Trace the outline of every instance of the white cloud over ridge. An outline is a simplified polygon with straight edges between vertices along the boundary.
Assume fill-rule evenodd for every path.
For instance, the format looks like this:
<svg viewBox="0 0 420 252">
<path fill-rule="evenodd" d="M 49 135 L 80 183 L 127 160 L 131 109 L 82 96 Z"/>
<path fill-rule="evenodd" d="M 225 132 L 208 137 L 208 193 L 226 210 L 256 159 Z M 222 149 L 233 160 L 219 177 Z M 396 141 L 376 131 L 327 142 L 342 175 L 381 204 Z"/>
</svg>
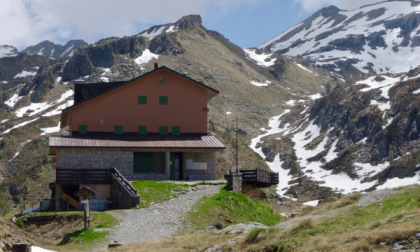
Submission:
<svg viewBox="0 0 420 252">
<path fill-rule="evenodd" d="M 215 14 L 222 16 L 241 5 L 249 5 L 260 4 L 261 1 L 255 0 L 146 0 L 139 1 L 135 0 L 88 0 L 2 0 L 0 4 L 0 45 L 8 44 L 16 47 L 21 50 L 28 46 L 47 40 L 57 43 L 64 43 L 71 39 L 83 39 L 90 43 L 94 42 L 100 39 L 112 36 L 129 36 L 139 33 L 153 25 L 174 22 L 184 15 L 197 14 L 214 18 Z"/>
</svg>

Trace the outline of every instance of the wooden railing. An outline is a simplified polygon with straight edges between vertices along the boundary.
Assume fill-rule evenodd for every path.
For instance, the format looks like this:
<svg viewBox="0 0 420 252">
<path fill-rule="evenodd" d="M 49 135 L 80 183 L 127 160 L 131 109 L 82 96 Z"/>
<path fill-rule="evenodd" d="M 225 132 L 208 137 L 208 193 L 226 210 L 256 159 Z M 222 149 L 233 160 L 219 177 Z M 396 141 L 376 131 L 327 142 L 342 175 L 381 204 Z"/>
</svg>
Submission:
<svg viewBox="0 0 420 252">
<path fill-rule="evenodd" d="M 243 181 L 244 183 L 255 184 L 268 185 L 266 186 L 274 185 L 279 183 L 279 174 L 260 169 L 249 170 L 245 170 L 241 169 L 240 171 L 242 174 Z"/>
<path fill-rule="evenodd" d="M 110 168 L 111 174 L 114 178 L 118 180 L 128 193 L 132 196 L 138 196 L 137 190 L 133 187 L 129 181 L 117 170 L 119 169 L 114 168 Z"/>
<path fill-rule="evenodd" d="M 111 169 L 68 169 L 62 168 L 56 170 L 56 183 L 65 185 L 78 184 L 107 184 L 111 183 Z"/>
</svg>

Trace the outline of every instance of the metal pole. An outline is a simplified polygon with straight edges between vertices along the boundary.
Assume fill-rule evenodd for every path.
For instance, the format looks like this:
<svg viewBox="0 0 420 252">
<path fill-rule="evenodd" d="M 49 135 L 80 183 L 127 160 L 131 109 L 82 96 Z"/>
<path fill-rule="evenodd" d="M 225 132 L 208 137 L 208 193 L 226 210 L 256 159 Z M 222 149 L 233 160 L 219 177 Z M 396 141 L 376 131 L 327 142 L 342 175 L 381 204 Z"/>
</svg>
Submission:
<svg viewBox="0 0 420 252">
<path fill-rule="evenodd" d="M 238 162 L 238 117 L 236 117 L 236 173 L 239 173 Z"/>
</svg>

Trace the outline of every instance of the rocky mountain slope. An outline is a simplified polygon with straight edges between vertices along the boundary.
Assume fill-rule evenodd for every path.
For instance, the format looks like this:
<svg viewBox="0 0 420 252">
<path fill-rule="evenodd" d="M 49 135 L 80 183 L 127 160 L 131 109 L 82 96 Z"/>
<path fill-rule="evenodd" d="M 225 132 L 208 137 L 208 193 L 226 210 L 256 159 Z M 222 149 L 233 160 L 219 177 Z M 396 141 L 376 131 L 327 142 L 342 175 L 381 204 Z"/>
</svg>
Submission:
<svg viewBox="0 0 420 252">
<path fill-rule="evenodd" d="M 35 64 L 37 68 L 36 74 L 27 76 L 25 81 L 17 82 L 4 92 L 0 113 L 0 173 L 1 189 L 9 194 L 20 208 L 25 203 L 30 206 L 30 198 L 35 202 L 42 197 L 48 197 L 48 183 L 54 181 L 54 159 L 47 155 L 48 134 L 58 134 L 60 110 L 72 104 L 72 82 L 77 79 L 82 79 L 88 82 L 102 82 L 128 80 L 152 70 L 155 62 L 168 67 L 219 90 L 221 94 L 213 99 L 209 105 L 210 111 L 209 115 L 215 126 L 217 135 L 229 149 L 217 158 L 220 176 L 234 164 L 233 156 L 235 118 L 238 117 L 240 122 L 240 154 L 241 162 L 251 168 L 267 166 L 249 147 L 249 135 L 258 135 L 261 127 L 268 118 L 281 112 L 285 106 L 283 102 L 291 98 L 299 100 L 306 99 L 308 95 L 323 91 L 327 83 L 334 85 L 334 79 L 330 77 L 327 71 L 318 71 L 303 61 L 298 63 L 279 55 L 273 55 L 262 50 L 250 49 L 245 50 L 231 43 L 220 33 L 208 30 L 202 26 L 201 17 L 192 15 L 184 17 L 175 23 L 156 26 L 131 37 L 102 39 L 92 45 L 81 47 L 67 60 L 52 60 L 49 56 L 21 54 L 27 57 L 38 57 L 46 61 Z"/>
<path fill-rule="evenodd" d="M 273 52 L 292 57 L 301 55 L 317 66 L 321 66 L 338 73 L 346 80 L 356 80 L 370 73 L 399 73 L 406 72 L 419 65 L 417 54 L 420 52 L 419 34 L 420 28 L 420 2 L 411 0 L 387 0 L 353 10 L 341 10 L 334 6 L 327 7 L 317 12 L 300 24 L 286 31 L 259 47 Z"/>
<path fill-rule="evenodd" d="M 251 146 L 264 157 L 272 169 L 280 172 L 282 179 L 277 190 L 280 194 L 315 204 L 332 196 L 336 193 L 348 193 L 414 184 L 420 184 L 420 135 L 419 131 L 420 115 L 419 105 L 420 97 L 420 69 L 414 69 L 407 74 L 397 75 L 379 75 L 370 77 L 355 83 L 342 85 L 333 89 L 329 94 L 315 101 L 312 107 L 300 108 L 295 107 L 270 120 L 271 130 L 266 134 L 253 140 Z"/>
<path fill-rule="evenodd" d="M 64 45 L 65 46 L 55 44 L 47 40 L 33 46 L 30 46 L 22 51 L 32 55 L 41 55 L 50 57 L 58 59 L 65 59 L 70 57 L 73 56 L 79 47 L 86 46 L 88 45 L 85 41 L 81 40 L 71 40 Z"/>
</svg>

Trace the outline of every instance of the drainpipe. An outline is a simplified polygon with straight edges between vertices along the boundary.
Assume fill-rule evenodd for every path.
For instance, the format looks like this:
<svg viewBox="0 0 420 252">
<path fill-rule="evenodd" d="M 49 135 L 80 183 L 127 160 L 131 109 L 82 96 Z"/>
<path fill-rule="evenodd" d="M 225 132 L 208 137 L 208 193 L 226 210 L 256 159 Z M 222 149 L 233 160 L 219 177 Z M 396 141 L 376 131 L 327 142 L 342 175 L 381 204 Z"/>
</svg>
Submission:
<svg viewBox="0 0 420 252">
<path fill-rule="evenodd" d="M 166 176 L 169 181 L 170 177 L 170 151 L 166 151 L 165 154 L 165 168 Z"/>
</svg>

